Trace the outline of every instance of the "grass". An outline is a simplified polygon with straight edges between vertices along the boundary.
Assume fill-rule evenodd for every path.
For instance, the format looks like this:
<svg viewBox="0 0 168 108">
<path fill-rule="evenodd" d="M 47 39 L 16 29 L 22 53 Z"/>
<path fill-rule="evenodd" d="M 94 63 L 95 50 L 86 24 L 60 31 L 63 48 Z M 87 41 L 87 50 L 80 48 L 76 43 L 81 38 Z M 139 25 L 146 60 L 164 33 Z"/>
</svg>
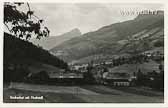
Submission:
<svg viewBox="0 0 168 108">
<path fill-rule="evenodd" d="M 83 88 L 83 89 L 98 93 L 98 95 L 90 94 L 78 94 L 59 92 L 60 93 L 46 92 L 41 92 L 35 91 L 25 90 L 10 88 L 4 88 L 4 92 L 3 101 L 5 103 L 163 103 L 164 101 L 164 99 L 163 92 L 160 92 L 146 89 L 139 87 L 113 87 L 98 85 L 83 85 L 78 87 Z M 26 100 L 13 100 L 9 98 L 11 96 L 41 96 L 45 97 L 41 100 L 30 100 L 32 99 Z M 59 86 L 53 86 L 55 87 L 54 90 L 58 90 L 59 88 Z M 52 89 L 48 86 L 46 86 L 46 89 Z M 68 88 L 63 87 L 63 89 L 67 89 Z M 33 87 L 34 86 L 31 86 L 35 89 L 37 89 Z M 72 89 L 71 86 L 69 89 Z M 44 85 L 43 88 L 45 87 Z"/>
<path fill-rule="evenodd" d="M 6 103 L 84 103 L 85 101 L 75 96 L 75 94 L 63 94 L 51 93 L 37 92 L 24 90 L 12 89 L 4 89 L 3 102 Z M 23 97 L 30 96 L 42 96 L 45 97 L 41 100 L 27 99 L 20 100 L 22 99 L 12 99 L 8 98 L 11 96 L 25 96 Z"/>
<path fill-rule="evenodd" d="M 162 96 L 163 98 L 163 94 L 161 95 L 159 95 L 150 91 L 146 90 L 142 90 L 141 88 L 137 89 L 139 88 L 136 89 L 131 87 L 124 88 L 126 87 L 109 87 L 113 89 L 114 89 L 128 93 L 139 95 L 147 96 L 152 97 Z"/>
<path fill-rule="evenodd" d="M 100 87 L 98 88 L 93 87 L 95 86 L 90 87 L 92 86 L 86 86 L 88 85 L 80 87 L 82 88 L 93 91 L 97 93 L 111 95 L 120 95 L 120 94 L 108 91 L 107 91 L 104 89 Z"/>
</svg>

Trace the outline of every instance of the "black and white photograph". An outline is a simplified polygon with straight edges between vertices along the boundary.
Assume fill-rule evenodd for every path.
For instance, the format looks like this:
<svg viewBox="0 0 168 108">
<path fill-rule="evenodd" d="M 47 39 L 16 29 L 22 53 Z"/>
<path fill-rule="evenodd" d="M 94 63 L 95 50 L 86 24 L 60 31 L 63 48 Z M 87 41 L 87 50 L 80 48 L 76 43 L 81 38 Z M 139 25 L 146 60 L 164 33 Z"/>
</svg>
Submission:
<svg viewBox="0 0 168 108">
<path fill-rule="evenodd" d="M 3 84 L 3 103 L 115 103 L 119 104 L 128 103 L 165 103 L 164 94 L 164 22 L 164 4 L 156 3 L 79 3 L 31 2 L 4 2 L 3 5 Z"/>
</svg>

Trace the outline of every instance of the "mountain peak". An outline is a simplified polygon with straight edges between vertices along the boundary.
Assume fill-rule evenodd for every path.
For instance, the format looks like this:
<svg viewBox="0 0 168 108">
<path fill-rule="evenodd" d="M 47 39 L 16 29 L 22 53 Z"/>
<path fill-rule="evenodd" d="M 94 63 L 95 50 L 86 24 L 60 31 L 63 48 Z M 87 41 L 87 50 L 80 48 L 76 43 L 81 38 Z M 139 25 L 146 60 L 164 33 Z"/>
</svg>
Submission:
<svg viewBox="0 0 168 108">
<path fill-rule="evenodd" d="M 128 40 L 129 36 L 134 37 L 136 36 L 138 40 L 138 50 L 139 48 L 142 52 L 148 49 L 142 45 L 144 44 L 141 44 L 141 39 L 145 39 L 148 43 L 148 40 L 146 39 L 150 39 L 153 43 L 149 45 L 152 48 L 156 47 L 152 45 L 157 41 L 162 41 L 164 32 L 163 28 L 164 28 L 163 16 L 162 14 L 158 14 L 154 15 L 149 14 L 143 15 L 144 14 L 140 15 L 136 18 L 132 20 L 125 21 L 118 23 L 112 24 L 108 26 L 103 27 L 95 31 L 86 33 L 80 36 L 81 37 L 76 37 L 67 41 L 65 41 L 61 44 L 57 46 L 52 48 L 50 51 L 55 54 L 62 59 L 68 62 L 74 61 L 75 60 L 80 62 L 84 60 L 86 64 L 92 60 L 97 60 L 97 57 L 101 60 L 109 59 L 114 56 L 116 55 L 123 54 L 128 54 L 133 50 L 133 44 L 131 44 L 127 43 L 127 38 Z"/>
<path fill-rule="evenodd" d="M 35 40 L 31 40 L 35 45 L 39 45 L 43 47 L 43 48 L 48 50 L 53 48 L 54 47 L 55 47 L 60 44 L 64 42 L 65 41 L 70 40 L 72 38 L 76 37 L 81 36 L 81 33 L 79 29 L 78 28 L 74 28 L 76 29 L 72 29 L 71 31 L 65 33 L 58 36 L 54 36 L 46 38 L 39 40 L 33 39 Z"/>
<path fill-rule="evenodd" d="M 75 28 L 73 29 L 67 33 L 71 33 L 78 34 L 80 37 L 81 33 L 80 30 L 77 28 Z"/>
</svg>

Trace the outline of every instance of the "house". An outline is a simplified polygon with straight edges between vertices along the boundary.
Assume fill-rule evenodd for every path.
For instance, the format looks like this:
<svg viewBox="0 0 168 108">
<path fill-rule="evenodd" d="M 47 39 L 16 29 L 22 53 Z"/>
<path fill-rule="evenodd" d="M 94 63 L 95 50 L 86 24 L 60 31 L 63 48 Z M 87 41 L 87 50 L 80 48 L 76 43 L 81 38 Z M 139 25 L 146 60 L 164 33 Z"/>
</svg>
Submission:
<svg viewBox="0 0 168 108">
<path fill-rule="evenodd" d="M 110 72 L 106 73 L 103 75 L 104 84 L 106 84 L 116 86 L 131 86 L 133 81 L 133 77 L 132 77 L 127 73 L 117 73 L 119 72 L 112 73 L 108 73 Z"/>
<path fill-rule="evenodd" d="M 79 70 L 86 69 L 88 66 L 88 64 L 78 64 L 74 65 L 71 65 L 70 68 L 72 70 Z"/>
<path fill-rule="evenodd" d="M 48 73 L 45 71 L 39 71 L 41 72 L 33 73 L 29 73 L 26 78 L 26 81 L 30 83 L 47 83 L 49 79 Z"/>
<path fill-rule="evenodd" d="M 83 74 L 79 73 L 52 73 L 54 72 L 48 74 L 49 76 L 50 83 L 55 84 L 78 84 L 82 83 L 84 76 L 83 78 Z"/>
<path fill-rule="evenodd" d="M 79 73 L 49 73 L 49 78 L 51 79 L 55 78 L 53 79 L 67 79 L 65 78 L 69 79 L 82 78 L 83 78 L 83 74 Z"/>
</svg>

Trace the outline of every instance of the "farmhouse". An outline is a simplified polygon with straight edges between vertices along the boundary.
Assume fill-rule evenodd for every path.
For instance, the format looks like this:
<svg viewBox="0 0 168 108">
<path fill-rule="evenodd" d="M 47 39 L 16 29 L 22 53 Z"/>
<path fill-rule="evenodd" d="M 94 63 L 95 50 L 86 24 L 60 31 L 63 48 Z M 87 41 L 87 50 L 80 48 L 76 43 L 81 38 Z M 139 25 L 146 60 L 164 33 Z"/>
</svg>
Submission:
<svg viewBox="0 0 168 108">
<path fill-rule="evenodd" d="M 105 74 L 103 79 L 105 80 L 103 81 L 110 85 L 117 86 L 128 86 L 132 85 L 133 78 L 132 80 L 132 78 L 129 74 L 125 73 L 120 73 L 114 72 L 116 73 L 109 73 L 107 74 L 106 72 L 106 76 Z"/>
</svg>

